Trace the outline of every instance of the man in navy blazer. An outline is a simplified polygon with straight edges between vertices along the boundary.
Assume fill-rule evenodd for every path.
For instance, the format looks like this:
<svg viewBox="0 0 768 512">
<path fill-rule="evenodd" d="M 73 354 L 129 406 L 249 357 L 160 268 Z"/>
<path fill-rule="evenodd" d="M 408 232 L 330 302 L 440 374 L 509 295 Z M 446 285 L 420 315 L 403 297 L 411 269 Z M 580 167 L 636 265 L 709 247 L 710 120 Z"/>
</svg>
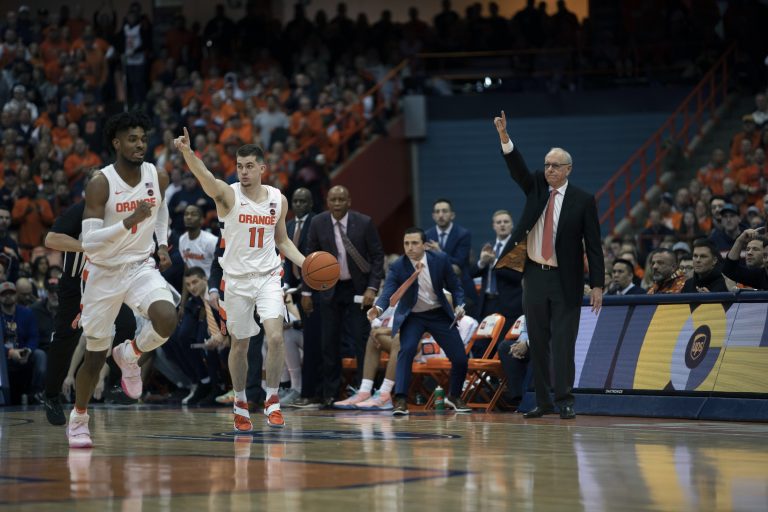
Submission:
<svg viewBox="0 0 768 512">
<path fill-rule="evenodd" d="M 455 271 L 460 274 L 461 283 L 465 293 L 465 306 L 467 313 L 473 316 L 477 316 L 476 307 L 478 300 L 473 281 L 470 275 L 470 264 L 469 257 L 472 243 L 470 231 L 454 222 L 455 214 L 451 201 L 445 198 L 439 198 L 433 204 L 432 218 L 436 225 L 426 231 L 427 244 L 426 248 L 431 251 L 447 253 Z"/>
<path fill-rule="evenodd" d="M 424 332 L 429 332 L 441 347 L 452 364 L 450 383 L 445 405 L 459 412 L 470 412 L 469 408 L 460 397 L 468 366 L 468 360 L 461 337 L 454 321 L 464 315 L 463 299 L 464 295 L 460 282 L 453 271 L 450 259 L 443 253 L 426 250 L 426 237 L 423 230 L 414 227 L 406 230 L 404 237 L 404 255 L 391 264 L 381 293 L 374 306 L 368 313 L 369 322 L 379 316 L 390 304 L 390 300 L 399 288 L 411 278 L 419 267 L 418 273 L 397 303 L 392 326 L 392 337 L 400 333 L 400 348 L 397 361 L 393 416 L 408 415 L 406 398 L 411 380 L 412 363 Z M 452 310 L 442 289 L 447 289 L 452 295 L 456 307 Z"/>
<path fill-rule="evenodd" d="M 523 313 L 522 300 L 522 273 L 506 267 L 496 269 L 494 265 L 498 257 L 504 250 L 511 237 L 511 233 L 514 225 L 511 214 L 506 210 L 496 210 L 492 216 L 492 227 L 496 235 L 495 239 L 486 243 L 482 249 L 478 261 L 472 264 L 471 277 L 481 277 L 481 288 L 478 297 L 478 317 L 480 321 L 490 314 L 498 313 L 505 317 L 505 323 L 501 333 L 505 334 Z M 488 345 L 488 340 L 478 340 L 472 347 L 473 356 L 481 358 Z"/>
<path fill-rule="evenodd" d="M 340 262 L 340 278 L 336 285 L 329 290 L 312 294 L 305 285 L 302 294 L 301 306 L 308 315 L 317 307 L 321 315 L 322 331 L 321 339 L 323 386 L 323 406 L 332 407 L 341 386 L 341 366 L 342 322 L 346 322 L 353 339 L 355 353 L 357 360 L 357 383 L 361 381 L 366 342 L 370 331 L 364 309 L 372 306 L 383 277 L 384 250 L 375 225 L 370 217 L 350 209 L 351 205 L 350 193 L 345 187 L 337 185 L 330 189 L 326 199 L 328 210 L 314 217 L 310 226 L 306 250 L 308 254 L 320 250 L 332 253 Z M 347 251 L 345 236 L 356 254 Z"/>
</svg>

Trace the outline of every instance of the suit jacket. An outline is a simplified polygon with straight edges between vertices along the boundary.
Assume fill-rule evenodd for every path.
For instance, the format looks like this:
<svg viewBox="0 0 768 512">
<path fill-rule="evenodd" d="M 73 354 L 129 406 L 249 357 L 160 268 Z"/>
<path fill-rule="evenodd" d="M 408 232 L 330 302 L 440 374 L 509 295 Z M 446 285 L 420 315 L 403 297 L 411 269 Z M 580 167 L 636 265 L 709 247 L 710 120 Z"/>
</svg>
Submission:
<svg viewBox="0 0 768 512">
<path fill-rule="evenodd" d="M 555 253 L 557 257 L 560 278 L 565 300 L 575 306 L 580 305 L 583 297 L 583 271 L 584 249 L 586 247 L 589 272 L 589 283 L 591 287 L 602 287 L 604 283 L 604 263 L 601 244 L 599 222 L 595 200 L 592 195 L 569 182 L 563 201 L 555 237 Z M 528 234 L 534 227 L 545 208 L 549 197 L 549 187 L 543 171 L 529 172 L 521 153 L 515 148 L 509 153 L 503 155 L 512 178 L 520 187 L 526 196 L 526 201 L 520 221 L 514 228 L 510 239 L 502 253 L 496 266 L 512 268 L 513 262 L 525 261 L 526 242 Z"/>
<path fill-rule="evenodd" d="M 511 322 L 522 314 L 522 273 L 507 267 L 501 267 L 493 270 L 496 274 L 496 286 L 501 308 L 505 311 L 497 311 Z M 481 288 L 478 297 L 478 314 L 482 314 L 485 300 L 485 290 L 487 289 L 489 276 L 488 271 L 488 266 L 480 268 L 476 262 L 472 264 L 471 273 L 471 278 L 481 277 Z M 494 239 L 490 244 L 494 246 L 496 242 Z"/>
<path fill-rule="evenodd" d="M 461 284 L 452 269 L 452 263 L 446 254 L 426 251 L 427 263 L 434 291 L 441 306 L 452 320 L 455 316 L 442 289 L 445 289 L 451 292 L 454 304 L 459 305 L 464 303 L 464 294 Z M 415 269 L 409 258 L 403 255 L 390 265 L 382 291 L 375 304 L 383 311 L 389 307 L 390 296 L 414 273 Z M 394 315 L 392 329 L 392 336 L 396 335 L 401 325 L 411 312 L 417 301 L 418 289 L 419 284 L 417 279 L 411 286 L 398 303 Z"/>
<path fill-rule="evenodd" d="M 349 209 L 346 234 L 354 246 L 371 267 L 371 271 L 364 274 L 357 266 L 349 254 L 347 260 L 354 289 L 356 294 L 362 294 L 368 287 L 378 291 L 383 275 L 384 250 L 376 228 L 370 217 Z M 338 258 L 338 252 L 335 239 L 335 232 L 334 222 L 330 212 L 326 211 L 313 217 L 310 227 L 306 247 L 306 254 L 321 250 L 328 252 Z M 319 294 L 325 299 L 330 301 L 333 297 L 335 287 Z"/>
<path fill-rule="evenodd" d="M 637 284 L 633 284 L 629 289 L 624 295 L 646 295 L 646 290 L 640 286 L 636 285 Z M 612 295 L 616 296 L 620 290 L 617 290 L 612 287 L 606 293 L 606 295 Z"/>
<path fill-rule="evenodd" d="M 450 259 L 451 263 L 457 265 L 462 271 L 461 283 L 465 293 L 465 297 L 473 303 L 477 302 L 477 297 L 475 291 L 474 284 L 470 275 L 470 264 L 469 257 L 471 249 L 471 232 L 467 229 L 455 223 L 454 222 L 446 241 L 443 250 Z M 425 232 L 427 240 L 439 242 L 439 238 L 436 226 L 433 226 Z"/>
<path fill-rule="evenodd" d="M 315 216 L 314 212 L 309 212 L 303 224 L 297 247 L 302 254 L 306 255 L 310 254 L 306 250 L 312 220 Z M 293 264 L 290 260 L 286 259 L 284 263 L 284 282 L 291 288 L 298 287 L 301 283 L 301 277 L 293 274 Z M 290 239 L 293 239 L 297 222 L 296 217 L 286 223 L 287 232 Z"/>
</svg>

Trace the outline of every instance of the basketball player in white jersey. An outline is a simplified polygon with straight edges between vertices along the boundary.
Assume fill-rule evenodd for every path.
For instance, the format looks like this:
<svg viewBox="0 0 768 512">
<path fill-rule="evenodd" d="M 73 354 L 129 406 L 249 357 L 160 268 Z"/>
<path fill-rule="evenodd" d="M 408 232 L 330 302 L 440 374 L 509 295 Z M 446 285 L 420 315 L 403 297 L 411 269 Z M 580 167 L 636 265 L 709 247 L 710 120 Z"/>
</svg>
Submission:
<svg viewBox="0 0 768 512">
<path fill-rule="evenodd" d="M 153 235 L 157 237 L 160 268 L 171 266 L 167 248 L 168 212 L 163 196 L 169 181 L 167 173 L 143 161 L 147 148 L 147 135 L 152 123 L 144 113 L 135 111 L 114 115 L 106 123 L 105 134 L 116 154 L 115 163 L 95 172 L 86 189 L 82 228 L 82 244 L 87 260 L 83 273 L 82 311 L 80 320 L 86 340 L 87 349 L 84 361 L 76 377 L 76 399 L 67 430 L 70 447 L 87 448 L 92 446 L 86 409 L 112 342 L 112 325 L 123 302 L 143 316 L 149 318 L 135 340 L 128 340 L 114 348 L 112 356 L 122 371 L 122 388 L 129 397 L 140 398 L 142 391 L 141 375 L 137 362 L 141 354 L 155 349 L 166 341 L 176 327 L 177 317 L 171 292 L 152 258 L 155 247 Z"/>
<path fill-rule="evenodd" d="M 185 267 L 190 268 L 198 266 L 204 270 L 206 278 L 210 277 L 210 272 L 213 261 L 219 242 L 218 237 L 207 231 L 203 231 L 201 228 L 203 216 L 202 210 L 196 205 L 188 205 L 184 212 L 184 223 L 187 231 L 179 237 L 179 251 L 183 260 Z"/>
<path fill-rule="evenodd" d="M 277 188 L 261 184 L 261 178 L 266 169 L 264 153 L 260 147 L 250 144 L 242 146 L 237 150 L 237 173 L 239 182 L 230 185 L 215 178 L 191 149 L 189 135 L 185 127 L 184 135 L 175 139 L 174 143 L 207 195 L 215 201 L 219 218 L 224 224 L 225 253 L 219 260 L 223 270 L 224 299 L 220 305 L 220 311 L 225 319 L 232 341 L 229 357 L 229 366 L 235 394 L 234 415 L 234 427 L 236 431 L 252 431 L 245 391 L 248 368 L 247 354 L 250 337 L 259 333 L 253 314 L 254 305 L 264 326 L 267 349 L 266 368 L 267 398 L 264 411 L 269 427 L 284 427 L 284 419 L 280 410 L 278 387 L 284 361 L 284 344 L 283 333 L 284 311 L 283 292 L 281 287 L 282 265 L 277 249 L 289 260 L 301 267 L 305 258 L 288 237 L 285 222 L 288 201 Z"/>
</svg>

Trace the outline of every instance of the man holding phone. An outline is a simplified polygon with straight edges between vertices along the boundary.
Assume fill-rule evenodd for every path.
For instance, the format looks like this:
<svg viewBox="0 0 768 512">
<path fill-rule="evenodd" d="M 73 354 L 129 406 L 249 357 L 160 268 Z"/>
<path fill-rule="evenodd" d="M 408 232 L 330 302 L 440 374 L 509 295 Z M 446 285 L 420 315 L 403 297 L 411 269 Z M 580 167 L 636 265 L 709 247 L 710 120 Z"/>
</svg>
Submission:
<svg viewBox="0 0 768 512">
<path fill-rule="evenodd" d="M 33 396 L 33 402 L 41 402 L 47 360 L 45 352 L 37 348 L 38 342 L 38 330 L 32 309 L 17 305 L 17 296 L 15 284 L 3 281 L 0 285 L 0 312 L 2 316 L 2 328 L 6 351 L 9 362 L 8 366 L 13 402 L 23 393 Z M 24 380 L 24 375 L 30 372 L 32 376 L 29 386 L 26 390 L 18 390 L 17 385 Z"/>
</svg>

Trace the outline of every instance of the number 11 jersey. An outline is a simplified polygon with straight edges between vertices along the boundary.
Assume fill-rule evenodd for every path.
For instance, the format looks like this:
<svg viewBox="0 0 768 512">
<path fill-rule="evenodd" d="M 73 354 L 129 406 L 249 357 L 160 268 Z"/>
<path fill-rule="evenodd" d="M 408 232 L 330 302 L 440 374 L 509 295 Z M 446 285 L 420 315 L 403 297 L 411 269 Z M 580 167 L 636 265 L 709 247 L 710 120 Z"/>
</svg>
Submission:
<svg viewBox="0 0 768 512">
<path fill-rule="evenodd" d="M 261 185 L 268 190 L 267 199 L 259 203 L 252 201 L 242 192 L 240 182 L 230 184 L 234 192 L 234 203 L 227 215 L 220 219 L 224 224 L 225 253 L 220 259 L 221 267 L 227 275 L 238 276 L 254 273 L 268 273 L 280 268 L 282 263 L 275 244 L 275 228 L 281 214 L 282 202 L 282 193 L 277 189 L 267 185 Z"/>
</svg>

